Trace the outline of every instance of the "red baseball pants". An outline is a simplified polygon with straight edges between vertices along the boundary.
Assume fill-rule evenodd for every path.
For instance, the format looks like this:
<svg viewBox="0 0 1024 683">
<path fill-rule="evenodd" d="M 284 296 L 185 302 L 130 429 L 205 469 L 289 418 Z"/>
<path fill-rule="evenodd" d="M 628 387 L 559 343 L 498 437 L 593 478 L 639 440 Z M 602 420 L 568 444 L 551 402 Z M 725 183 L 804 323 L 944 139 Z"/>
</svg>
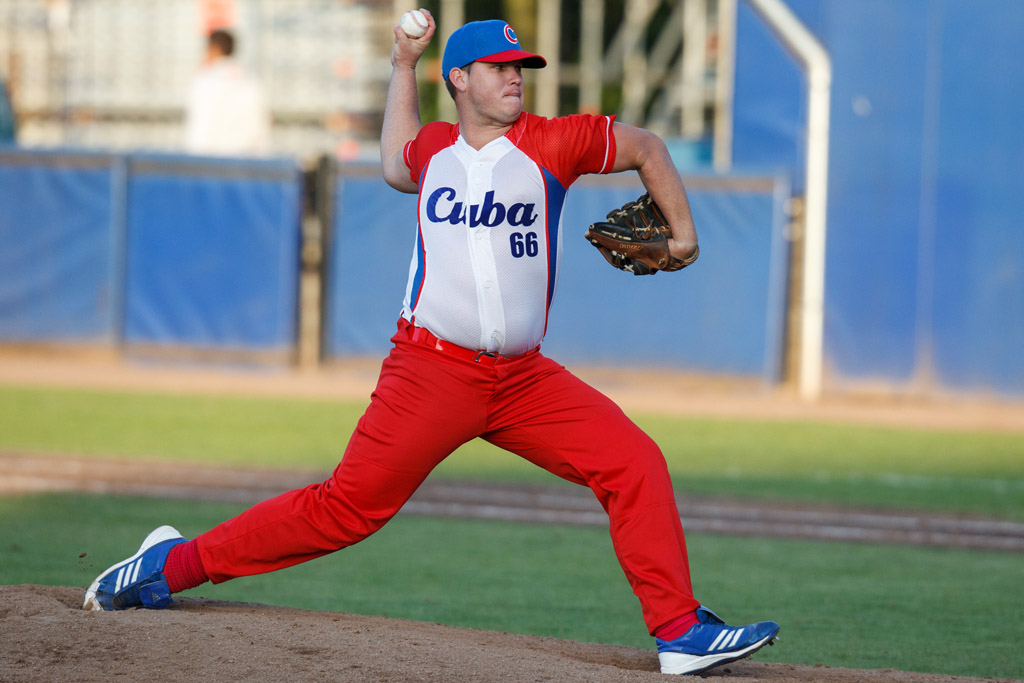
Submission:
<svg viewBox="0 0 1024 683">
<path fill-rule="evenodd" d="M 660 449 L 612 401 L 537 351 L 515 357 L 458 358 L 412 341 L 412 329 L 402 320 L 392 351 L 383 364 L 376 389 L 333 475 L 326 481 L 267 500 L 196 538 L 205 571 L 213 582 L 285 568 L 352 545 L 374 533 L 395 515 L 435 466 L 462 444 L 478 436 L 570 481 L 591 487 L 609 516 L 611 538 L 619 561 L 640 603 L 649 632 L 699 607 L 692 593 L 685 541 L 665 461 Z"/>
</svg>

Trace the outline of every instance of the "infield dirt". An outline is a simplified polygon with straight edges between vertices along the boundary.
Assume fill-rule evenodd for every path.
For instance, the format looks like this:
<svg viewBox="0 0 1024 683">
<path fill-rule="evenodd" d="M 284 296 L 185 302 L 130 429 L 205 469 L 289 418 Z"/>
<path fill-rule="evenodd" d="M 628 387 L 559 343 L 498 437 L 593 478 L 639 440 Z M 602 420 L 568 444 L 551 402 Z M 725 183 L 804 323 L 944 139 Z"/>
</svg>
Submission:
<svg viewBox="0 0 1024 683">
<path fill-rule="evenodd" d="M 616 646 L 460 628 L 431 623 L 185 598 L 163 611 L 86 612 L 81 609 L 82 588 L 23 585 L 0 587 L 0 681 L 31 683 L 62 681 L 100 682 L 153 680 L 277 682 L 326 680 L 345 682 L 517 682 L 550 681 L 579 682 L 664 681 L 654 651 Z M 715 680 L 845 683 L 880 681 L 904 683 L 965 683 L 981 679 L 880 670 L 861 670 L 758 662 L 754 659 L 728 664 L 704 675 Z"/>
</svg>

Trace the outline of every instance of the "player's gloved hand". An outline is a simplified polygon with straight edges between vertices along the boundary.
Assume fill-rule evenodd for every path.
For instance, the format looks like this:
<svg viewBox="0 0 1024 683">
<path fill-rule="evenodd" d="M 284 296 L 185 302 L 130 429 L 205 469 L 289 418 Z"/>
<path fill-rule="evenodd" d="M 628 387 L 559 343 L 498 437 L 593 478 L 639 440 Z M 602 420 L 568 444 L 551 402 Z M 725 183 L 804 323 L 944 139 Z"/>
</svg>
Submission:
<svg viewBox="0 0 1024 683">
<path fill-rule="evenodd" d="M 608 213 L 606 222 L 596 222 L 590 225 L 585 236 L 599 251 L 612 266 L 639 275 L 654 274 L 660 270 L 675 271 L 692 264 L 699 257 L 699 247 L 686 259 L 677 258 L 670 253 L 671 230 L 659 207 L 647 193 L 636 200 Z"/>
</svg>

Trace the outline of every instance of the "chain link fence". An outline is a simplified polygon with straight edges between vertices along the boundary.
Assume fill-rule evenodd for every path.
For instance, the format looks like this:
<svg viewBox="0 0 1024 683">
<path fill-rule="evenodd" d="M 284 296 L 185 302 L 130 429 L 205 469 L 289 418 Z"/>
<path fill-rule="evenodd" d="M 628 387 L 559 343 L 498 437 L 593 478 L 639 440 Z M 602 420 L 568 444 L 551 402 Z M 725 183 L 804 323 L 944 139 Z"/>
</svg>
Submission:
<svg viewBox="0 0 1024 683">
<path fill-rule="evenodd" d="M 0 0 L 0 76 L 8 85 L 18 117 L 20 143 L 29 146 L 60 146 L 181 152 L 187 87 L 203 56 L 205 45 L 203 3 L 196 0 L 162 0 L 155 2 L 125 0 Z M 333 0 L 247 0 L 238 3 L 233 30 L 238 39 L 237 59 L 263 84 L 273 116 L 272 153 L 311 159 L 326 153 L 345 159 L 376 157 L 381 113 L 390 71 L 392 3 Z"/>
</svg>

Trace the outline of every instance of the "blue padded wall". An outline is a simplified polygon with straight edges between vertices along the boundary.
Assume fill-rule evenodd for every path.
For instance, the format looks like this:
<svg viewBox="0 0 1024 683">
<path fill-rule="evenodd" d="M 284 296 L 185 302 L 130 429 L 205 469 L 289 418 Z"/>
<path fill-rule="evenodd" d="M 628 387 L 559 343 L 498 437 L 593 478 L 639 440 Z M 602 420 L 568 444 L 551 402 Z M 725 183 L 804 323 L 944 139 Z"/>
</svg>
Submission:
<svg viewBox="0 0 1024 683">
<path fill-rule="evenodd" d="M 123 229 L 117 208 L 117 196 L 124 187 L 116 158 L 104 155 L 67 153 L 32 153 L 0 149 L 0 342 L 108 343 L 115 340 L 120 293 L 119 252 Z"/>
<path fill-rule="evenodd" d="M 269 351 L 287 351 L 293 347 L 296 335 L 300 194 L 299 171 L 293 162 L 206 160 L 183 157 L 135 156 L 131 161 L 127 208 L 128 233 L 124 338 L 127 344 Z"/>
<path fill-rule="evenodd" d="M 918 390 L 1024 395 L 1024 261 L 1024 238 L 1015 221 L 1024 211 L 1024 175 L 1016 169 L 1024 151 L 1024 134 L 1018 114 L 1024 104 L 1024 61 L 1017 56 L 1020 35 L 1024 35 L 1024 2 L 1000 0 L 979 3 L 968 0 L 788 0 L 788 4 L 830 52 L 833 68 L 831 115 L 825 311 L 826 387 L 839 390 L 865 383 Z M 806 86 L 793 61 L 746 2 L 742 2 L 737 28 L 734 158 L 739 165 L 786 166 L 801 185 Z"/>
</svg>

